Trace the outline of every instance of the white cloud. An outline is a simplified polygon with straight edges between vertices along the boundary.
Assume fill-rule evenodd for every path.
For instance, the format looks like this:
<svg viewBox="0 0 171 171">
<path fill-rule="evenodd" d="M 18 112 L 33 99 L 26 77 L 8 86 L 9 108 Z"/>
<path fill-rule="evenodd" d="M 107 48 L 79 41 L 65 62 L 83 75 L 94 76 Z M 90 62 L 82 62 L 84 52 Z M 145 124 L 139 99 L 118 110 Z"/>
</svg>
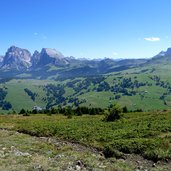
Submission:
<svg viewBox="0 0 171 171">
<path fill-rule="evenodd" d="M 160 38 L 158 37 L 146 37 L 148 38 L 144 38 L 144 40 L 154 42 L 160 41 Z"/>
<path fill-rule="evenodd" d="M 37 36 L 39 34 L 36 32 L 35 31 L 34 36 Z"/>
<path fill-rule="evenodd" d="M 45 34 L 41 33 L 43 34 L 36 32 L 34 32 L 33 35 L 38 38 L 41 39 L 46 40 L 48 38 Z"/>
<path fill-rule="evenodd" d="M 112 55 L 113 56 L 117 56 L 119 54 L 117 52 L 113 52 Z"/>
</svg>

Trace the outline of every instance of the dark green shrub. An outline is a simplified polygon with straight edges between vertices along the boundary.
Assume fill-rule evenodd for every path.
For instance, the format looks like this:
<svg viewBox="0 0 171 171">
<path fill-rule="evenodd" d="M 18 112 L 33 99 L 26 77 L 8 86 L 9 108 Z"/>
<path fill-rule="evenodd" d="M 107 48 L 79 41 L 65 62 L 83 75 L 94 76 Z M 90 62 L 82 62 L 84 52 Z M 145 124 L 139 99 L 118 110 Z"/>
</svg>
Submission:
<svg viewBox="0 0 171 171">
<path fill-rule="evenodd" d="M 128 113 L 128 110 L 126 106 L 124 106 L 123 109 L 123 113 Z"/>
<path fill-rule="evenodd" d="M 50 113 L 53 114 L 57 114 L 58 112 L 58 110 L 54 108 L 51 108 Z"/>
<path fill-rule="evenodd" d="M 92 108 L 90 111 L 90 115 L 96 115 L 96 111 L 95 108 Z"/>
<path fill-rule="evenodd" d="M 122 111 L 121 107 L 117 104 L 113 105 L 109 110 L 109 113 L 107 115 L 105 119 L 107 122 L 114 121 L 120 119 Z"/>
<path fill-rule="evenodd" d="M 26 110 L 25 109 L 21 109 L 19 113 L 20 114 L 26 114 Z"/>
<path fill-rule="evenodd" d="M 76 112 L 77 117 L 78 116 L 82 116 L 83 112 L 82 114 L 82 111 L 80 107 L 77 107 Z"/>
<path fill-rule="evenodd" d="M 118 158 L 116 159 L 121 158 L 123 157 L 123 153 L 115 149 L 110 145 L 106 145 L 104 148 L 103 152 L 106 158 L 113 157 Z"/>
<path fill-rule="evenodd" d="M 34 109 L 35 110 L 32 110 L 33 115 L 34 114 L 37 114 L 38 112 L 38 111 Z"/>
</svg>

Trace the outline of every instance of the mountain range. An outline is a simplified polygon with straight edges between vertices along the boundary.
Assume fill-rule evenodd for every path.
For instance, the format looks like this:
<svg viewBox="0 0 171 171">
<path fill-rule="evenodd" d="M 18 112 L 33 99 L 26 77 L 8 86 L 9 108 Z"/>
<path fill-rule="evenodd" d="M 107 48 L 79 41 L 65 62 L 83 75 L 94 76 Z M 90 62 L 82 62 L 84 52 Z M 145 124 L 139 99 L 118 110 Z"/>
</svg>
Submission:
<svg viewBox="0 0 171 171">
<path fill-rule="evenodd" d="M 4 56 L 0 56 L 0 95 L 2 98 L 0 101 L 0 111 L 5 112 L 11 110 L 20 111 L 22 108 L 30 110 L 35 106 L 40 106 L 48 109 L 59 105 L 66 106 L 77 106 L 100 107 L 105 108 L 116 102 L 123 106 L 127 106 L 131 110 L 141 109 L 146 110 L 171 109 L 171 81 L 170 77 L 171 67 L 171 48 L 168 48 L 167 51 L 162 51 L 153 57 L 141 59 L 122 59 L 116 60 L 108 58 L 91 60 L 85 59 L 78 59 L 71 56 L 69 57 L 65 56 L 60 52 L 54 49 L 48 48 L 43 48 L 40 52 L 35 51 L 32 55 L 28 50 L 13 46 L 11 46 L 7 51 Z"/>
<path fill-rule="evenodd" d="M 104 74 L 112 72 L 117 72 L 136 67 L 141 66 L 148 65 L 152 63 L 159 63 L 165 60 L 171 60 L 171 48 L 168 48 L 167 51 L 162 51 L 158 54 L 152 58 L 136 59 L 122 59 L 118 60 L 107 58 L 101 59 L 99 60 L 77 59 L 73 57 L 66 57 L 60 52 L 54 49 L 48 48 L 42 48 L 41 52 L 35 51 L 32 55 L 27 49 L 23 49 L 15 46 L 11 46 L 7 51 L 5 55 L 0 57 L 0 72 L 1 70 L 0 78 L 12 77 L 10 76 L 15 77 L 19 74 L 24 73 L 29 74 L 29 78 L 46 78 L 50 76 L 55 76 L 64 78 L 82 76 L 88 76 L 93 75 Z"/>
</svg>

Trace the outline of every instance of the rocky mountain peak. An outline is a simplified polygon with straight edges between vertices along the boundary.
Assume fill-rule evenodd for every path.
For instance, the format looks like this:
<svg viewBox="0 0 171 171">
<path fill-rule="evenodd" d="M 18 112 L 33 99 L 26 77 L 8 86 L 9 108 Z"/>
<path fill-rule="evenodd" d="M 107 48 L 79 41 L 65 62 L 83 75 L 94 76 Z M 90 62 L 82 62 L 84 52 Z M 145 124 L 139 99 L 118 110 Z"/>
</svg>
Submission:
<svg viewBox="0 0 171 171">
<path fill-rule="evenodd" d="M 167 51 L 162 51 L 152 58 L 156 59 L 154 58 L 159 58 L 167 56 L 171 56 L 171 48 L 168 48 Z"/>
<path fill-rule="evenodd" d="M 19 48 L 20 47 L 12 46 L 11 46 L 6 53 L 4 57 L 2 67 L 8 69 L 16 69 L 18 70 L 28 68 L 31 66 L 31 54 L 28 50 Z"/>
<path fill-rule="evenodd" d="M 33 54 L 33 56 L 37 56 L 39 53 L 39 51 L 35 50 Z"/>
<path fill-rule="evenodd" d="M 32 61 L 31 59 L 32 65 L 32 67 L 35 67 L 38 63 L 40 59 L 40 53 L 36 50 L 35 50 L 32 56 Z"/>
<path fill-rule="evenodd" d="M 166 52 L 166 55 L 171 55 L 171 48 L 168 48 Z"/>
<path fill-rule="evenodd" d="M 13 45 L 10 47 L 9 47 L 8 51 L 14 51 L 22 49 Z"/>
<path fill-rule="evenodd" d="M 64 55 L 60 52 L 55 49 L 47 48 L 43 48 L 41 52 L 43 54 L 47 54 L 49 57 L 54 58 L 64 58 Z"/>
<path fill-rule="evenodd" d="M 0 55 L 0 64 L 3 60 L 4 56 Z"/>
<path fill-rule="evenodd" d="M 37 52 L 37 58 L 38 60 L 37 65 L 40 66 L 46 65 L 50 64 L 58 66 L 63 66 L 67 64 L 68 64 L 68 62 L 62 53 L 54 49 L 48 48 L 43 48 L 39 54 Z"/>
</svg>

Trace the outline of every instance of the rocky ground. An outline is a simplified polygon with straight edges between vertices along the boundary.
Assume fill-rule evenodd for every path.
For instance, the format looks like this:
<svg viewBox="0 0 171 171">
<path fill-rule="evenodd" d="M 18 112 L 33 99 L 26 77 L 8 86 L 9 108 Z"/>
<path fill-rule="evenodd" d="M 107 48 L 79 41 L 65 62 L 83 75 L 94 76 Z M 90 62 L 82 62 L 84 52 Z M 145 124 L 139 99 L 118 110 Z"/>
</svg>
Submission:
<svg viewBox="0 0 171 171">
<path fill-rule="evenodd" d="M 103 154 L 99 151 L 95 149 L 83 146 L 79 144 L 68 142 L 58 140 L 54 138 L 44 137 L 35 137 L 16 132 L 3 129 L 0 129 L 0 171 L 62 171 L 104 171 L 102 170 L 111 171 L 171 171 L 171 161 L 159 161 L 156 163 L 145 159 L 140 156 L 134 155 L 126 155 L 121 159 L 109 158 L 111 159 L 106 159 Z"/>
</svg>

